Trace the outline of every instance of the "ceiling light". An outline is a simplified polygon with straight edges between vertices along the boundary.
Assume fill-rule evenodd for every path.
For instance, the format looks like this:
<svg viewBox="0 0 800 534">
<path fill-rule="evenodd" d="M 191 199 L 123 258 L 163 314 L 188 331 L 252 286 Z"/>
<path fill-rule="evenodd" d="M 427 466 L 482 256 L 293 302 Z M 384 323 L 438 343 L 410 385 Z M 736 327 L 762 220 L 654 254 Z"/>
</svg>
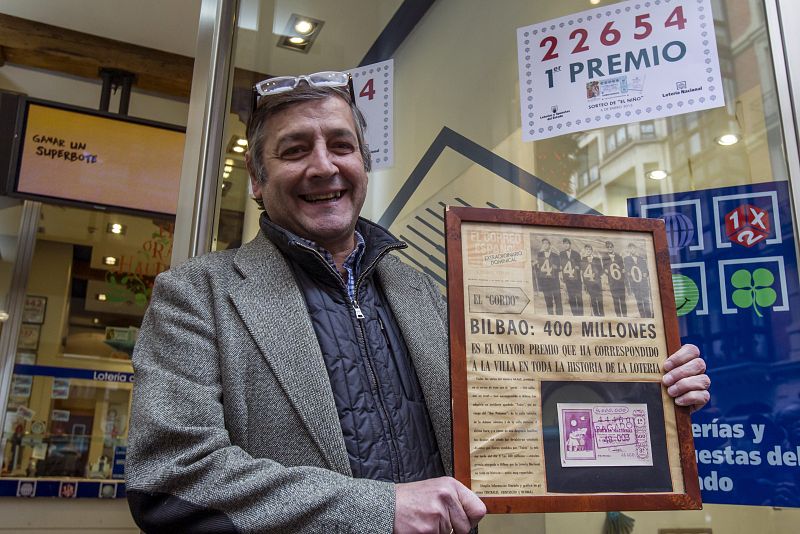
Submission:
<svg viewBox="0 0 800 534">
<path fill-rule="evenodd" d="M 9 316 L 8 312 L 4 311 L 5 310 L 0 310 L 0 322 L 5 322 L 7 319 L 8 321 Z"/>
<path fill-rule="evenodd" d="M 236 140 L 236 144 L 241 146 L 245 146 L 245 148 L 248 144 L 248 143 L 247 139 L 243 138 L 239 138 Z"/>
<path fill-rule="evenodd" d="M 237 153 L 241 153 L 245 152 L 246 149 L 242 146 L 238 145 L 235 145 L 232 149 L 233 151 Z"/>
<path fill-rule="evenodd" d="M 109 223 L 107 226 L 107 232 L 115 234 L 120 235 L 124 234 L 126 230 L 126 226 L 119 223 Z"/>
<path fill-rule="evenodd" d="M 98 324 L 100 323 L 100 319 L 95 317 L 95 318 L 92 319 L 92 323 L 94 324 Z"/>
<path fill-rule="evenodd" d="M 740 141 L 740 137 L 736 134 L 732 133 L 728 133 L 721 136 L 716 139 L 717 143 L 722 146 L 730 146 L 735 144 Z"/>
<path fill-rule="evenodd" d="M 230 175 L 230 173 L 228 172 L 224 172 L 223 174 L 223 178 L 228 178 Z"/>
<path fill-rule="evenodd" d="M 301 19 L 295 23 L 294 28 L 296 32 L 302 35 L 307 35 L 313 32 L 315 25 L 311 22 L 305 19 Z"/>
<path fill-rule="evenodd" d="M 590 0 L 590 4 L 592 5 L 596 5 L 600 3 L 601 0 Z"/>
<path fill-rule="evenodd" d="M 226 166 L 230 166 L 234 165 L 234 160 L 230 158 L 226 158 L 228 159 L 225 159 L 225 164 Z"/>
<path fill-rule="evenodd" d="M 105 256 L 102 261 L 103 261 L 104 266 L 105 265 L 113 266 L 117 264 L 117 258 L 112 256 Z"/>
<path fill-rule="evenodd" d="M 647 177 L 654 180 L 662 180 L 668 177 L 668 173 L 665 171 L 660 169 L 656 169 L 647 173 Z"/>
<path fill-rule="evenodd" d="M 307 53 L 319 35 L 324 22 L 307 16 L 292 13 L 289 18 L 282 32 L 275 32 L 280 34 L 277 44 L 278 47 L 285 48 L 300 52 Z"/>
<path fill-rule="evenodd" d="M 225 166 L 224 167 L 224 172 L 230 173 L 232 171 L 232 167 L 231 165 L 227 165 Z"/>
<path fill-rule="evenodd" d="M 107 301 L 107 295 L 103 293 L 100 293 L 96 295 L 96 299 L 99 301 Z"/>
</svg>

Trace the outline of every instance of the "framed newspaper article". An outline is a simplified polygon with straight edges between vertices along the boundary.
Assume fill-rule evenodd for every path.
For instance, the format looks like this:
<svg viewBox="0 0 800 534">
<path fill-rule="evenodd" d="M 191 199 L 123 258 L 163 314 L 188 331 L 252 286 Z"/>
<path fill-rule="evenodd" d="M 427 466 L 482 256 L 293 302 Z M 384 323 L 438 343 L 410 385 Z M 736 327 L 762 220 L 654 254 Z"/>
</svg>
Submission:
<svg viewBox="0 0 800 534">
<path fill-rule="evenodd" d="M 663 361 L 680 346 L 664 222 L 660 220 L 471 208 L 447 207 L 446 232 L 455 477 L 482 497 L 490 513 L 689 509 L 702 507 L 688 408 L 677 407 L 661 383 Z"/>
</svg>

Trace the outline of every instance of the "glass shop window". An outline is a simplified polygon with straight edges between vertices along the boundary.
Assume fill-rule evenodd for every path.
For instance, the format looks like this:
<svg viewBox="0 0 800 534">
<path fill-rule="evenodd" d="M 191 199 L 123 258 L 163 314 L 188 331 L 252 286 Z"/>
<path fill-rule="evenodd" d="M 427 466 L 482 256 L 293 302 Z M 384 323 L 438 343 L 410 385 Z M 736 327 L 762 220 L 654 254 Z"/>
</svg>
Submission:
<svg viewBox="0 0 800 534">
<path fill-rule="evenodd" d="M 583 189 L 598 181 L 600 177 L 599 168 L 599 152 L 597 140 L 592 140 L 589 144 L 579 149 L 577 156 L 578 190 Z"/>
<path fill-rule="evenodd" d="M 640 123 L 640 136 L 642 140 L 656 139 L 656 129 L 654 121 L 645 121 Z"/>
<path fill-rule="evenodd" d="M 26 301 L 2 436 L 2 478 L 26 479 L 49 478 L 76 480 L 81 484 L 99 480 L 119 480 L 123 478 L 133 377 L 130 358 L 143 316 L 150 299 L 155 276 L 169 267 L 174 221 L 123 215 L 44 204 L 42 209 L 26 293 Z"/>
</svg>

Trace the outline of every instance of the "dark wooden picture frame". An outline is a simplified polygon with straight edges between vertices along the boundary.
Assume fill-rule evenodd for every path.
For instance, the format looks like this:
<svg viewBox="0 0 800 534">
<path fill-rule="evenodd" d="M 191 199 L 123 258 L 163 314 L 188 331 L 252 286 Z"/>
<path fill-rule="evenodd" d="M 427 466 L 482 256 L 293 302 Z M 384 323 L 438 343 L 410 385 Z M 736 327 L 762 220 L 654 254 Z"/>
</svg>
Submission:
<svg viewBox="0 0 800 534">
<path fill-rule="evenodd" d="M 656 273 L 651 273 L 650 285 L 659 291 L 666 347 L 669 355 L 680 348 L 680 341 L 664 222 L 657 219 L 646 219 L 518 211 L 484 208 L 453 207 L 448 206 L 445 213 L 448 303 L 450 336 L 451 382 L 453 413 L 453 452 L 455 477 L 468 487 L 472 487 L 467 371 L 467 346 L 464 280 L 464 259 L 462 249 L 462 223 L 476 223 L 572 229 L 583 229 L 608 232 L 611 238 L 615 232 L 633 232 L 649 234 L 655 251 Z M 565 512 L 588 511 L 698 509 L 702 507 L 689 408 L 673 405 L 675 412 L 675 431 L 684 491 L 653 492 L 555 493 L 545 491 L 545 495 L 499 496 L 481 496 L 490 513 Z M 673 463 L 667 466 L 677 472 L 678 466 Z M 547 452 L 542 452 L 543 464 Z"/>
</svg>

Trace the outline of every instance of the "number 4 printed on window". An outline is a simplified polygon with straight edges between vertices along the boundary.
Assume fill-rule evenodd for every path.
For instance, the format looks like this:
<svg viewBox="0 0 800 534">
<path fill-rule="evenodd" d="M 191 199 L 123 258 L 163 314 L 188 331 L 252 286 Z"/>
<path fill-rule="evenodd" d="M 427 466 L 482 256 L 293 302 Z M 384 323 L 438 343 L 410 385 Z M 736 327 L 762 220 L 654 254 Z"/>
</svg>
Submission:
<svg viewBox="0 0 800 534">
<path fill-rule="evenodd" d="M 359 93 L 359 97 L 366 98 L 369 100 L 373 99 L 375 94 L 374 83 L 374 78 L 368 79 Z"/>
<path fill-rule="evenodd" d="M 389 168 L 393 163 L 393 60 L 385 61 L 348 70 L 352 77 L 354 91 L 356 96 L 356 104 L 364 116 L 367 124 L 366 135 L 366 144 L 369 148 L 372 159 L 372 169 Z"/>
</svg>

